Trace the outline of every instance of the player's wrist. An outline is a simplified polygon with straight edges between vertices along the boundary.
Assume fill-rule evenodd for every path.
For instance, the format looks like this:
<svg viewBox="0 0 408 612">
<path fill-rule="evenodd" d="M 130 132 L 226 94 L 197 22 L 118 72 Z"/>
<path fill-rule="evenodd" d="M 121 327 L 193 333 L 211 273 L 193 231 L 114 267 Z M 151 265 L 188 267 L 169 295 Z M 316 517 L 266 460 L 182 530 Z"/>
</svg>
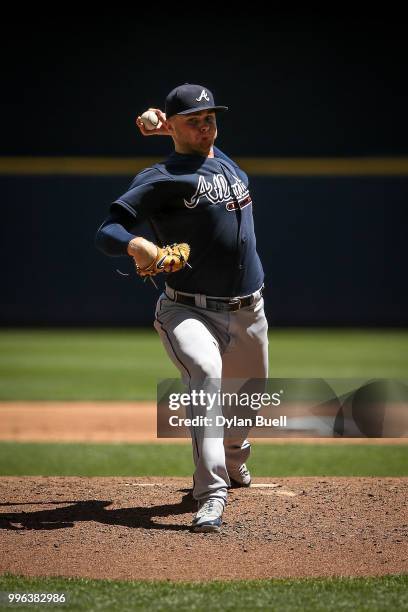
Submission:
<svg viewBox="0 0 408 612">
<path fill-rule="evenodd" d="M 158 247 L 151 242 L 141 237 L 136 237 L 129 242 L 127 249 L 128 255 L 134 258 L 137 264 L 140 268 L 144 268 L 148 266 L 156 259 L 158 252 Z"/>
</svg>

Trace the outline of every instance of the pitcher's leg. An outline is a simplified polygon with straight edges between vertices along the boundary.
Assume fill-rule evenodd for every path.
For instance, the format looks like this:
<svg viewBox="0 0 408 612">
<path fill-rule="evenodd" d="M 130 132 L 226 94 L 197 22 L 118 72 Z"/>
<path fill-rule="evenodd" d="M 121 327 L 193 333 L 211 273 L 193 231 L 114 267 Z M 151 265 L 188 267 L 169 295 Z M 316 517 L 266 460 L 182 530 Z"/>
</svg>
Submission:
<svg viewBox="0 0 408 612">
<path fill-rule="evenodd" d="M 210 330 L 194 313 L 187 308 L 165 301 L 161 308 L 157 310 L 155 326 L 170 357 L 182 374 L 184 381 L 188 383 L 189 391 L 202 391 L 216 395 L 220 388 L 222 371 L 222 362 L 217 340 Z M 215 432 L 210 428 L 204 427 L 191 427 L 194 460 L 195 466 L 193 495 L 196 500 L 203 500 L 213 496 L 225 501 L 227 497 L 227 489 L 230 483 L 225 463 L 225 453 L 222 432 L 219 426 Z M 222 414 L 220 407 L 216 401 L 209 412 L 206 405 L 190 406 L 186 412 L 189 419 L 195 416 L 210 416 L 215 420 L 216 414 Z"/>
<path fill-rule="evenodd" d="M 246 392 L 250 394 L 264 391 L 263 381 L 268 377 L 268 326 L 263 307 L 263 298 L 261 298 L 254 308 L 245 309 L 232 313 L 230 322 L 231 344 L 223 355 L 223 387 L 231 392 Z M 246 462 L 250 454 L 250 444 L 247 438 L 251 427 L 241 427 L 226 433 L 224 440 L 227 470 L 232 473 L 236 471 L 239 466 Z M 257 414 L 250 407 L 245 415 L 240 409 L 240 417 L 252 417 Z"/>
</svg>

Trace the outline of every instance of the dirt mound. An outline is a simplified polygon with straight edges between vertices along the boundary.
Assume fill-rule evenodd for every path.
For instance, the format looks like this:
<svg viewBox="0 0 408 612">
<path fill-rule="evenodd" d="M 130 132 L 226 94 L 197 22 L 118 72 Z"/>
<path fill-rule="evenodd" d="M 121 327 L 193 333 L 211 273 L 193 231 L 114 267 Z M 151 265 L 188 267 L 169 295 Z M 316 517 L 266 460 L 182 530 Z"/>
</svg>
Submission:
<svg viewBox="0 0 408 612">
<path fill-rule="evenodd" d="M 408 517 L 406 507 L 408 478 L 299 478 L 255 479 L 253 488 L 230 491 L 221 534 L 194 534 L 188 530 L 196 505 L 191 496 L 191 480 L 179 478 L 146 478 L 6 477 L 0 479 L 0 526 L 1 549 L 0 570 L 31 576 L 56 575 L 99 578 L 197 580 L 350 575 L 377 575 L 408 572 Z"/>
</svg>

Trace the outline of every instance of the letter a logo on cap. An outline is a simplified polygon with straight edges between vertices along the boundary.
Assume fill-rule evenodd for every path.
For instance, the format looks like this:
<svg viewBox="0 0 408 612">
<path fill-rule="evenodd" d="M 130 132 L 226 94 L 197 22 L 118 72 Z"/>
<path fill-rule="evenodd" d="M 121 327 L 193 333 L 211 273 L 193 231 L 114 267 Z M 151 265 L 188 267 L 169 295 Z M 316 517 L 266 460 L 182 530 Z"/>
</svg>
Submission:
<svg viewBox="0 0 408 612">
<path fill-rule="evenodd" d="M 209 101 L 209 98 L 207 93 L 205 89 L 203 89 L 199 97 L 195 99 L 199 102 L 204 98 L 207 101 Z"/>
</svg>

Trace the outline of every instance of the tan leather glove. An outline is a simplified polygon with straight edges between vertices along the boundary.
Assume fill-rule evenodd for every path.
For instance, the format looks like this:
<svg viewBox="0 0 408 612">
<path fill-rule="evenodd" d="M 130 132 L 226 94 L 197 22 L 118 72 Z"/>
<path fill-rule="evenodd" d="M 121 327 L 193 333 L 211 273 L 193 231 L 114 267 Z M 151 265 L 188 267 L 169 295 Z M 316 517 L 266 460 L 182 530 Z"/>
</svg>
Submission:
<svg viewBox="0 0 408 612">
<path fill-rule="evenodd" d="M 161 272 L 172 273 L 181 270 L 186 265 L 190 252 L 190 248 L 188 244 L 184 243 L 176 243 L 163 247 L 157 247 L 157 257 L 146 268 L 140 268 L 136 263 L 136 271 L 141 277 L 150 276 L 154 276 Z"/>
</svg>

